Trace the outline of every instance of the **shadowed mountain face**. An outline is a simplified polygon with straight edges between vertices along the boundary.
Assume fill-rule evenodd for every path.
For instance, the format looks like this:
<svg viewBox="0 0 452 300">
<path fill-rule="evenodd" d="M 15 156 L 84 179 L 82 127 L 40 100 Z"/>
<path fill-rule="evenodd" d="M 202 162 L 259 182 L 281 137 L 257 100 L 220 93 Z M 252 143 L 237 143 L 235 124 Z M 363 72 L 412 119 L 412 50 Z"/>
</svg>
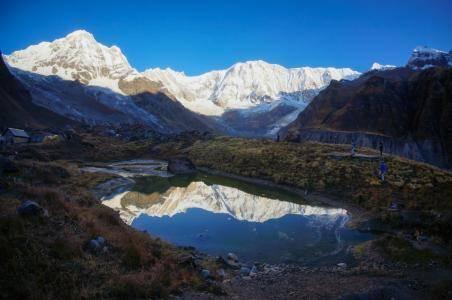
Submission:
<svg viewBox="0 0 452 300">
<path fill-rule="evenodd" d="M 178 131 L 190 130 L 209 131 L 220 131 L 220 127 L 215 122 L 212 118 L 192 112 L 186 108 L 174 98 L 171 94 L 162 91 L 161 84 L 142 77 L 138 77 L 131 80 L 120 80 L 118 83 L 119 88 L 126 94 L 130 96 L 134 104 L 146 111 L 158 117 L 160 123 L 164 124 L 169 127 L 177 128 Z"/>
<path fill-rule="evenodd" d="M 90 124 L 140 123 L 145 124 L 162 133 L 178 132 L 186 130 L 215 131 L 215 127 L 211 126 L 212 121 L 188 110 L 165 94 L 154 90 L 153 83 L 145 78 L 146 82 L 136 81 L 121 82 L 120 86 L 125 94 L 121 94 L 106 88 L 94 86 L 88 86 L 77 81 L 64 80 L 57 76 L 46 76 L 17 69 L 11 68 L 17 78 L 11 75 L 28 95 L 34 106 L 42 107 L 73 120 Z M 5 125 L 10 126 L 11 122 L 5 122 Z M 2 86 L 4 79 L 2 78 Z"/>
<path fill-rule="evenodd" d="M 419 72 L 406 68 L 401 68 L 390 70 L 368 72 L 356 80 L 348 82 L 334 82 L 317 96 L 305 110 L 301 112 L 297 119 L 280 132 L 289 140 L 313 140 L 336 143 L 350 143 L 354 140 L 361 146 L 372 147 L 376 148 L 379 142 L 383 141 L 385 151 L 434 164 L 442 167 L 451 168 L 452 162 L 452 69 L 435 67 Z"/>
<path fill-rule="evenodd" d="M 0 53 L 0 127 L 17 127 L 21 128 L 28 127 L 42 128 L 55 126 L 59 126 L 76 123 L 69 119 L 59 115 L 43 107 L 36 105 L 32 102 L 32 98 L 30 94 L 23 84 L 12 75 L 5 64 Z"/>
</svg>

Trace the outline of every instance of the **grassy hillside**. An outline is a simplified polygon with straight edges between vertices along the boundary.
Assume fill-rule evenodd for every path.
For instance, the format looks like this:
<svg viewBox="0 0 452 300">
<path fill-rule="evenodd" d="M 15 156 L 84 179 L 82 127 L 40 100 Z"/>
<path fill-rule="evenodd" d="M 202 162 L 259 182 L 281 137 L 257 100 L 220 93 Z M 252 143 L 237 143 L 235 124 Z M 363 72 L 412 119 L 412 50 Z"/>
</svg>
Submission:
<svg viewBox="0 0 452 300">
<path fill-rule="evenodd" d="M 407 210 L 423 213 L 421 225 L 426 227 L 428 219 L 433 221 L 428 223 L 431 234 L 449 235 L 445 238 L 450 240 L 449 230 L 452 208 L 452 173 L 431 166 L 391 156 L 385 157 L 389 170 L 384 182 L 379 179 L 378 175 L 379 157 L 369 158 L 352 157 L 348 155 L 350 150 L 348 146 L 313 143 L 303 143 L 299 144 L 282 142 L 278 143 L 264 140 L 249 140 L 237 138 L 219 137 L 208 141 L 198 141 L 190 148 L 189 155 L 196 165 L 239 175 L 269 180 L 276 183 L 288 185 L 312 191 L 320 192 L 359 206 L 382 217 L 387 217 L 389 205 L 393 202 L 398 202 L 404 205 Z M 360 153 L 375 155 L 374 151 L 367 149 L 361 149 Z"/>
</svg>

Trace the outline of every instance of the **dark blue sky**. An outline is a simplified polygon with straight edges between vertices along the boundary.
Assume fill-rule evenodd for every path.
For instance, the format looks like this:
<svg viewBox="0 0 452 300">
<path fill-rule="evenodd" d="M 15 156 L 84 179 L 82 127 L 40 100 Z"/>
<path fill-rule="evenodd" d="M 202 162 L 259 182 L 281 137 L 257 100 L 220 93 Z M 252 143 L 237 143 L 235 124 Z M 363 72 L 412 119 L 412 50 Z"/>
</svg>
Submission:
<svg viewBox="0 0 452 300">
<path fill-rule="evenodd" d="M 62 37 L 77 29 L 84 29 L 92 33 L 98 41 L 109 46 L 114 44 L 120 47 L 133 66 L 140 70 L 151 67 L 170 67 L 192 75 L 210 70 L 226 68 L 236 62 L 260 59 L 288 67 L 305 66 L 320 66 L 351 67 L 361 71 L 369 68 L 374 61 L 384 64 L 404 65 L 412 49 L 419 44 L 446 50 L 452 49 L 452 0 L 399 0 L 287 1 L 283 0 L 239 1 L 230 0 L 214 1 L 166 1 L 90 1 L 86 0 L 68 1 L 42 1 L 2 0 L 0 10 L 0 49 L 7 54 L 32 44 Z"/>
</svg>

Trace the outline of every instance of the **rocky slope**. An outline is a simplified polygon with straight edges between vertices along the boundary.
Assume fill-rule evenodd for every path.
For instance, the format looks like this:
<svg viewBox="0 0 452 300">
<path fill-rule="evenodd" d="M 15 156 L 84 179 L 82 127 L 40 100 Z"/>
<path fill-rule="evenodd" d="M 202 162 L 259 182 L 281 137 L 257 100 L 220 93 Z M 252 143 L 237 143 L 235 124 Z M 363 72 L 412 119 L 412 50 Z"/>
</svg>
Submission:
<svg viewBox="0 0 452 300">
<path fill-rule="evenodd" d="M 424 46 L 419 46 L 414 49 L 412 54 L 408 62 L 407 66 L 414 69 L 423 69 L 435 66 L 442 67 L 452 67 L 452 51 L 447 52 L 431 48 Z"/>
<path fill-rule="evenodd" d="M 20 81 L 15 78 L 9 71 L 0 54 L 0 127 L 17 127 L 22 128 L 31 127 L 40 128 L 56 126 L 61 126 L 67 124 L 73 124 L 74 122 L 40 106 L 36 105 L 32 102 L 32 98 L 30 94 Z"/>
<path fill-rule="evenodd" d="M 295 121 L 281 131 L 288 140 L 312 140 L 324 142 L 350 144 L 353 139 L 360 146 L 376 148 L 381 140 L 384 144 L 384 151 L 448 168 L 452 166 L 452 134 L 450 130 L 452 117 L 452 69 L 439 67 L 421 68 L 414 68 L 412 64 L 420 54 L 416 49 L 406 68 L 399 68 L 390 70 L 372 71 L 351 82 L 334 82 L 317 96 L 307 108 L 299 115 Z M 429 66 L 433 61 L 427 60 Z"/>
</svg>

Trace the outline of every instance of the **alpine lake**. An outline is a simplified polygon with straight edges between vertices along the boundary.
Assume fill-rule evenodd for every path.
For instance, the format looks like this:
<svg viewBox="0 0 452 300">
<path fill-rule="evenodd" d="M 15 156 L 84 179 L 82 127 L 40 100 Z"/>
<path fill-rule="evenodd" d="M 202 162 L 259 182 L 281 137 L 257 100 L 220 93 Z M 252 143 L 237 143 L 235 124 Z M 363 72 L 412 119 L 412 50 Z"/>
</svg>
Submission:
<svg viewBox="0 0 452 300">
<path fill-rule="evenodd" d="M 372 234 L 350 229 L 345 225 L 351 217 L 345 209 L 307 201 L 299 195 L 280 189 L 242 181 L 236 179 L 199 172 L 188 175 L 173 175 L 166 171 L 167 163 L 159 160 L 133 160 L 110 165 L 106 168 L 85 168 L 85 171 L 114 173 L 127 178 L 129 183 L 117 187 L 110 193 L 101 197 L 103 204 L 117 211 L 125 222 L 138 230 L 146 232 L 178 246 L 191 246 L 202 252 L 212 255 L 225 257 L 229 253 L 235 253 L 243 262 L 287 263 L 320 264 L 334 262 L 343 262 L 352 263 L 353 257 L 349 253 L 349 247 L 373 238 Z"/>
</svg>

